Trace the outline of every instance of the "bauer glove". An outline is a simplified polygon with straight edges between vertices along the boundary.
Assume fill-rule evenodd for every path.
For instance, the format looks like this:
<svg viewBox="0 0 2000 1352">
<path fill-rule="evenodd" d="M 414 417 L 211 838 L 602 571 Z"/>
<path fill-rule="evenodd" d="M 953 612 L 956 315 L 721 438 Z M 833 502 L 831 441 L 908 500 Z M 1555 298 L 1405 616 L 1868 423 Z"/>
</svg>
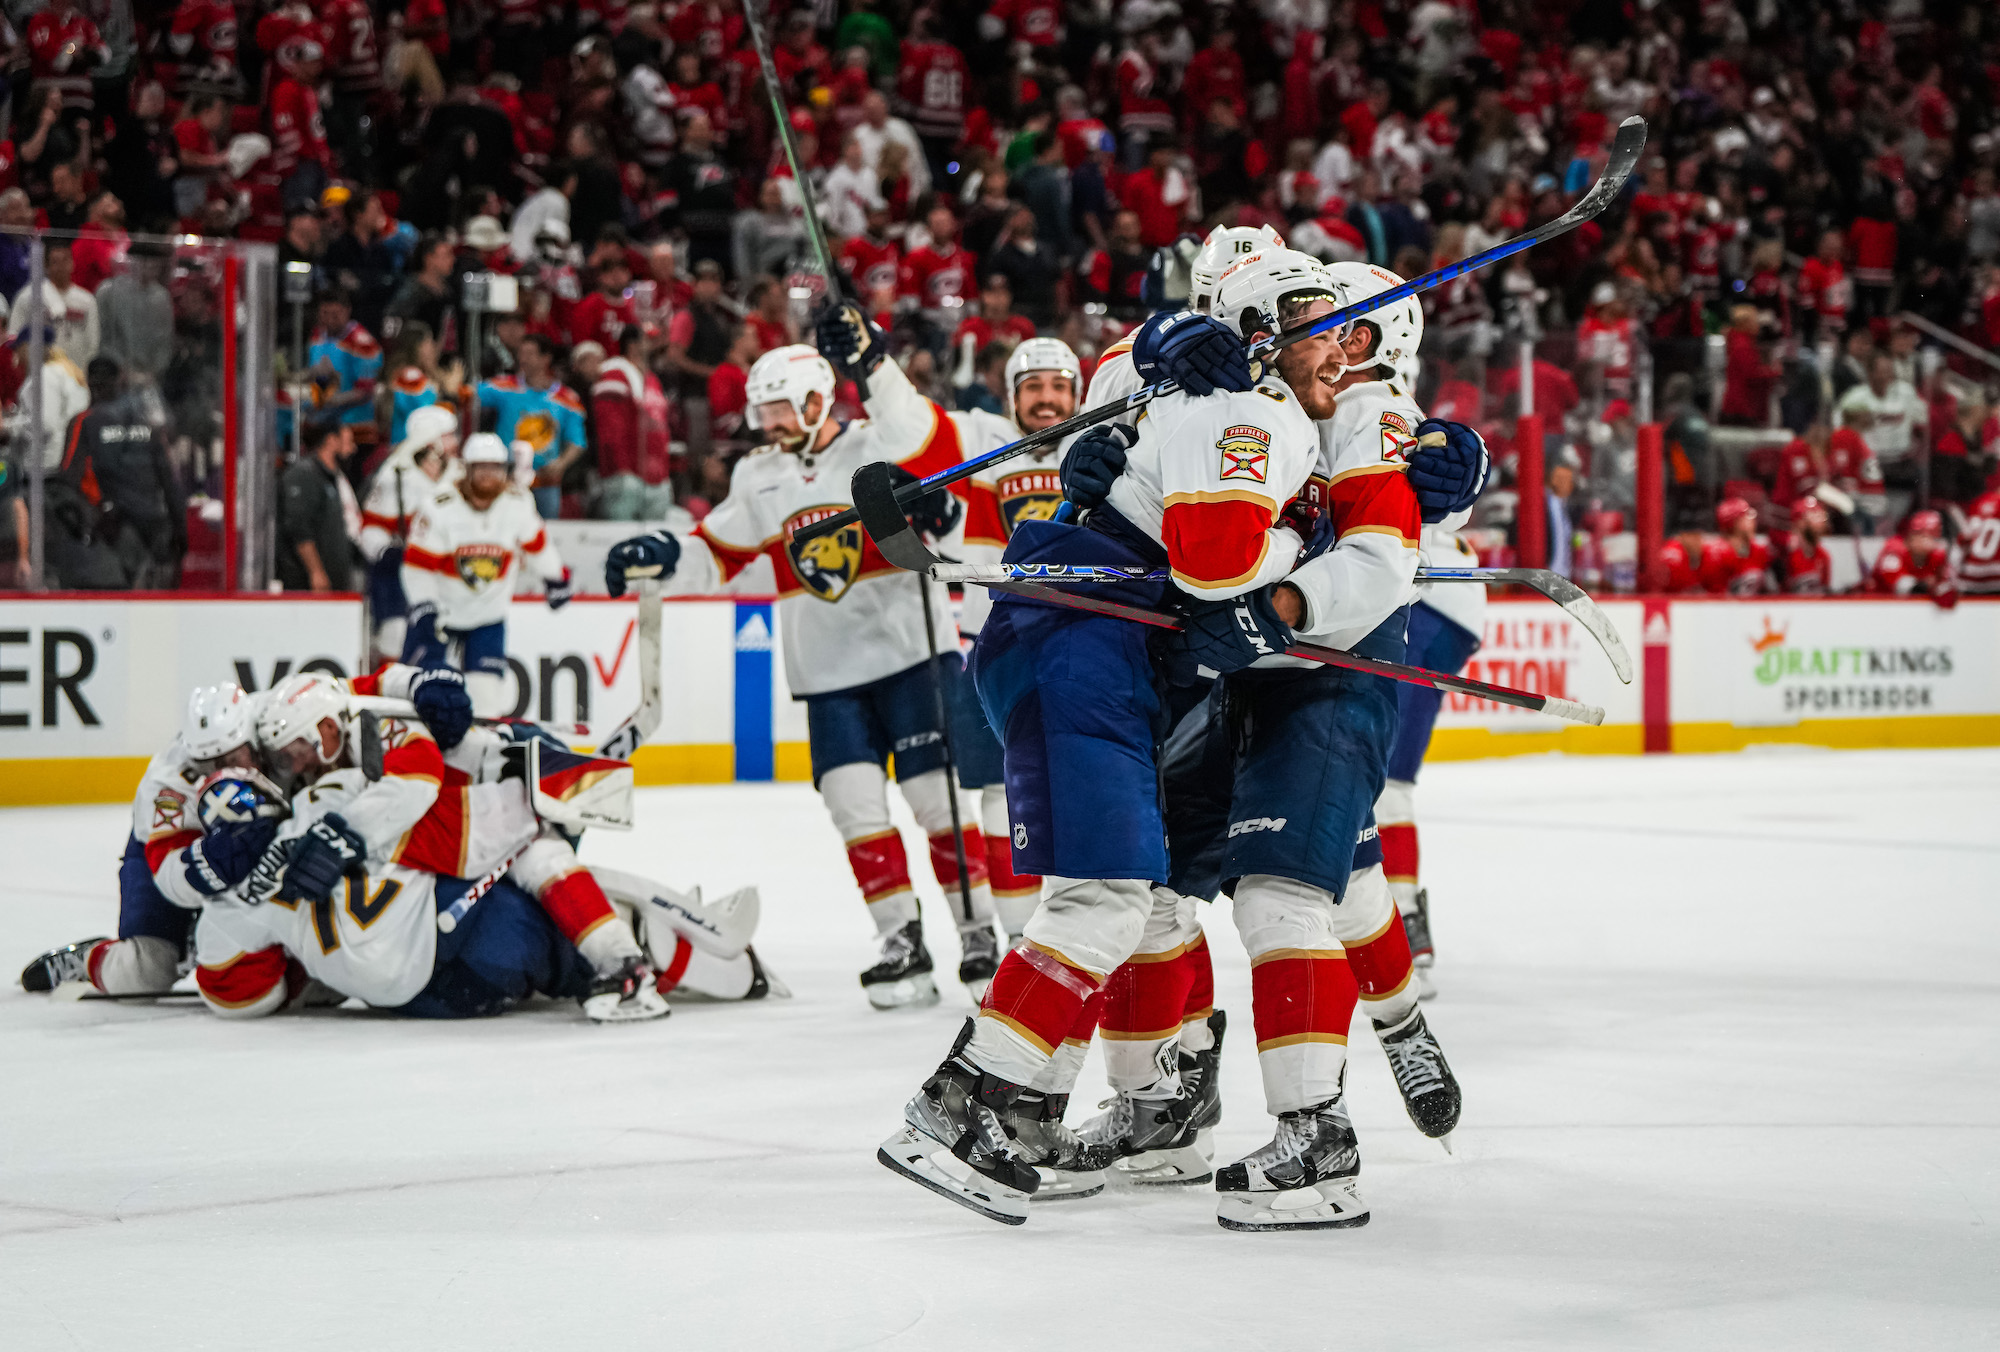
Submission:
<svg viewBox="0 0 2000 1352">
<path fill-rule="evenodd" d="M 1113 423 L 1092 428 L 1077 439 L 1063 458 L 1059 472 L 1065 500 L 1081 510 L 1095 509 L 1104 503 L 1113 484 L 1127 466 L 1127 451 L 1139 438 L 1135 427 Z"/>
<path fill-rule="evenodd" d="M 962 513 L 962 504 L 947 488 L 937 488 L 919 497 L 902 503 L 902 511 L 915 529 L 936 539 L 946 536 L 957 523 Z M 892 473 L 893 485 L 897 490 L 910 483 L 920 482 L 919 476 L 897 465 Z"/>
<path fill-rule="evenodd" d="M 852 304 L 826 306 L 815 322 L 815 342 L 821 354 L 838 372 L 851 378 L 864 378 L 873 371 L 887 353 L 887 337 L 859 307 Z"/>
<path fill-rule="evenodd" d="M 474 714 L 462 673 L 449 668 L 433 667 L 421 671 L 410 680 L 409 697 L 420 720 L 428 727 L 441 750 L 447 751 L 457 746 L 469 731 Z"/>
<path fill-rule="evenodd" d="M 612 598 L 622 596 L 626 590 L 628 578 L 654 577 L 664 581 L 675 573 L 681 553 L 681 545 L 675 537 L 666 531 L 655 532 L 619 542 L 607 554 L 605 569 L 607 589 Z"/>
<path fill-rule="evenodd" d="M 1165 635 L 1159 650 L 1170 680 L 1179 686 L 1246 668 L 1261 658 L 1280 654 L 1291 644 L 1293 632 L 1278 616 L 1272 602 L 1272 587 L 1267 587 L 1220 602 L 1195 601 L 1180 630 Z"/>
<path fill-rule="evenodd" d="M 366 855 L 366 842 L 349 827 L 340 814 L 331 813 L 313 824 L 294 847 L 281 896 L 315 902 L 327 900 L 343 875 L 362 872 Z"/>
<path fill-rule="evenodd" d="M 1153 316 L 1142 325 L 1135 336 L 1132 352 L 1136 372 L 1150 385 L 1170 378 L 1191 395 L 1206 396 L 1220 390 L 1241 392 L 1252 389 L 1254 382 L 1241 340 L 1219 319 L 1193 311 Z"/>
<path fill-rule="evenodd" d="M 1473 505 L 1484 488 L 1490 460 L 1482 436 L 1470 426 L 1441 419 L 1426 419 L 1418 425 L 1418 448 L 1409 461 L 1408 480 L 1419 501 L 1422 521 L 1432 525 Z"/>
</svg>

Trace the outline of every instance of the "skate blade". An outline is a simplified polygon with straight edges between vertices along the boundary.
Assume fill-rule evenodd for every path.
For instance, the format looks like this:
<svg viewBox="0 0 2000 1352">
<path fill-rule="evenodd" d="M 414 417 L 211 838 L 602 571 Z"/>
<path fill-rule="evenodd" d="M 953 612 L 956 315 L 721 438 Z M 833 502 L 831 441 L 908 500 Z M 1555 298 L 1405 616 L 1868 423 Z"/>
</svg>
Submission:
<svg viewBox="0 0 2000 1352">
<path fill-rule="evenodd" d="M 869 1002 L 874 1008 L 884 1010 L 903 1008 L 928 1007 L 939 1003 L 940 995 L 934 979 L 929 973 L 906 977 L 893 982 L 864 986 Z"/>
<path fill-rule="evenodd" d="M 1079 1199 L 1099 1195 L 1107 1184 L 1105 1171 L 1064 1171 L 1036 1165 L 1036 1171 L 1040 1179 L 1040 1187 L 1032 1196 L 1034 1201 Z"/>
<path fill-rule="evenodd" d="M 1359 1227 L 1368 1223 L 1371 1215 L 1358 1194 L 1358 1180 L 1327 1180 L 1309 1187 L 1277 1191 L 1218 1193 L 1217 1220 L 1221 1228 L 1252 1232 Z"/>
<path fill-rule="evenodd" d="M 1438 993 L 1435 982 L 1430 975 L 1428 967 L 1417 967 L 1416 971 L 1418 984 L 1418 998 L 1421 1003 L 1435 999 Z"/>
<path fill-rule="evenodd" d="M 905 1127 L 878 1147 L 877 1159 L 891 1170 L 980 1215 L 1006 1225 L 1023 1225 L 1028 1217 L 1029 1195 L 991 1180 L 957 1158 L 943 1143 L 910 1127 Z"/>
<path fill-rule="evenodd" d="M 600 1024 L 615 1024 L 647 1021 L 668 1016 L 671 1012 L 670 1005 L 650 986 L 644 987 L 631 999 L 620 999 L 614 992 L 590 997 L 583 1002 L 584 1013 L 592 1022 Z"/>
<path fill-rule="evenodd" d="M 1456 1152 L 1452 1142 L 1452 1132 L 1447 1132 L 1435 1138 L 1449 1156 L 1455 1156 Z"/>
<path fill-rule="evenodd" d="M 976 1008 L 982 1006 L 990 986 L 990 978 L 963 982 L 965 992 Z"/>
<path fill-rule="evenodd" d="M 1198 1137 L 1196 1142 L 1180 1147 L 1144 1152 L 1115 1162 L 1113 1166 L 1122 1180 L 1135 1185 L 1156 1186 L 1188 1186 L 1210 1182 L 1213 1177 L 1213 1151 L 1204 1147 L 1204 1142 Z"/>
</svg>

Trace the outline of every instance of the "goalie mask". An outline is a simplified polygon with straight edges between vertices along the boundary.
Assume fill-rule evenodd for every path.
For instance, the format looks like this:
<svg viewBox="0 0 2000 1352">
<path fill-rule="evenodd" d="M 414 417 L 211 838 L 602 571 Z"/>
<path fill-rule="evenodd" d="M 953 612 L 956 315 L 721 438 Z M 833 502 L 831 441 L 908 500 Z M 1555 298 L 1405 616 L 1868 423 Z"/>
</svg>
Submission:
<svg viewBox="0 0 2000 1352">
<path fill-rule="evenodd" d="M 1237 228 L 1218 226 L 1210 232 L 1192 263 L 1189 308 L 1201 313 L 1210 313 L 1219 276 L 1232 264 L 1252 254 L 1286 247 L 1283 238 L 1275 228 L 1266 225 L 1254 228 Z"/>
<path fill-rule="evenodd" d="M 773 403 L 789 403 L 797 416 L 803 445 L 810 446 L 824 422 L 830 416 L 837 382 L 831 365 L 812 347 L 801 343 L 773 349 L 757 359 L 749 372 L 746 384 L 746 423 L 756 430 L 766 430 L 758 413 L 761 406 Z M 822 396 L 817 417 L 807 418 L 808 397 L 815 392 Z"/>
<path fill-rule="evenodd" d="M 1057 407 L 1052 418 L 1037 418 L 1037 427 L 1050 425 L 1073 415 L 1076 411 L 1081 389 L 1080 379 L 1081 363 L 1076 353 L 1064 342 L 1056 338 L 1036 337 L 1021 342 L 1010 356 L 1004 369 L 1004 385 L 1007 396 L 1007 413 L 1023 431 L 1033 431 L 1021 418 L 1025 410 L 1016 403 L 1019 382 L 1032 373 L 1049 372 L 1067 379 L 1069 388 L 1067 403 Z"/>
<path fill-rule="evenodd" d="M 202 782 L 196 793 L 196 820 L 204 834 L 222 827 L 247 825 L 260 820 L 281 820 L 289 815 L 289 803 L 279 787 L 259 771 L 252 769 L 226 768 L 212 774 Z"/>
<path fill-rule="evenodd" d="M 1423 339 L 1424 319 L 1420 298 L 1410 296 L 1350 321 L 1347 332 L 1356 324 L 1370 324 L 1377 333 L 1376 343 L 1364 366 L 1350 369 L 1366 369 L 1370 366 L 1385 366 L 1410 389 L 1419 369 L 1418 353 Z M 1383 268 L 1358 262 L 1328 264 L 1325 270 L 1342 292 L 1336 304 L 1345 307 L 1403 284 L 1404 278 Z"/>
</svg>

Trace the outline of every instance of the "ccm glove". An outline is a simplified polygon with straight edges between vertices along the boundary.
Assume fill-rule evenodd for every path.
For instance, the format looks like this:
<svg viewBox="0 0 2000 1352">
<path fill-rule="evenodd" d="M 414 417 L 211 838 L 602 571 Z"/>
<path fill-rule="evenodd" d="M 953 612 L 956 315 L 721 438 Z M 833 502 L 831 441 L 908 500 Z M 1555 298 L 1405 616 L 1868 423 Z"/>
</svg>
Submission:
<svg viewBox="0 0 2000 1352">
<path fill-rule="evenodd" d="M 864 378 L 876 368 L 887 353 L 887 337 L 858 306 L 850 304 L 826 306 L 815 322 L 815 342 L 822 356 L 840 373 L 847 376 Z"/>
<path fill-rule="evenodd" d="M 1432 525 L 1473 505 L 1484 488 L 1490 463 L 1487 448 L 1480 434 L 1469 425 L 1438 419 L 1426 419 L 1418 425 L 1418 448 L 1409 461 L 1408 480 L 1419 501 L 1422 521 Z"/>
<path fill-rule="evenodd" d="M 341 815 L 332 812 L 312 825 L 299 840 L 293 851 L 282 895 L 314 902 L 327 900 L 343 876 L 361 871 L 366 857 L 366 842 L 349 827 Z"/>
<path fill-rule="evenodd" d="M 1135 368 L 1148 385 L 1171 378 L 1190 394 L 1204 397 L 1219 390 L 1242 392 L 1253 388 L 1254 382 L 1241 339 L 1222 321 L 1209 315 L 1186 311 L 1153 316 L 1138 329 L 1132 351 Z"/>
<path fill-rule="evenodd" d="M 625 593 L 627 578 L 656 577 L 663 581 L 675 573 L 681 553 L 681 545 L 675 537 L 666 531 L 655 532 L 619 542 L 607 554 L 605 573 L 607 588 L 611 596 L 618 597 Z"/>
<path fill-rule="evenodd" d="M 409 697 L 420 720 L 428 727 L 441 750 L 448 751 L 457 746 L 469 731 L 474 714 L 462 673 L 449 668 L 435 667 L 423 670 L 410 680 Z"/>
<path fill-rule="evenodd" d="M 276 836 L 278 821 L 262 818 L 241 823 L 224 823 L 185 848 L 181 856 L 188 883 L 204 896 L 213 897 L 241 883 L 251 872 Z"/>
<path fill-rule="evenodd" d="M 1104 503 L 1113 484 L 1126 467 L 1128 449 L 1137 443 L 1138 435 L 1135 427 L 1113 423 L 1092 428 L 1078 437 L 1065 456 L 1058 470 L 1066 501 L 1081 510 L 1095 509 Z"/>
<path fill-rule="evenodd" d="M 1194 601 L 1181 629 L 1166 635 L 1162 652 L 1170 681 L 1185 686 L 1206 678 L 1201 668 L 1222 675 L 1248 667 L 1260 658 L 1279 654 L 1292 643 L 1293 632 L 1278 616 L 1272 602 L 1272 587 L 1266 587 L 1222 602 Z"/>
<path fill-rule="evenodd" d="M 447 646 L 437 627 L 438 609 L 434 603 L 426 601 L 412 606 L 407 615 L 402 660 L 409 665 L 421 667 L 443 666 L 447 659 Z"/>
<path fill-rule="evenodd" d="M 566 565 L 560 578 L 553 580 L 545 581 L 545 592 L 547 604 L 550 610 L 559 610 L 574 597 L 574 588 L 572 572 Z"/>
<path fill-rule="evenodd" d="M 936 539 L 946 536 L 957 523 L 962 513 L 962 504 L 947 488 L 937 488 L 913 500 L 903 501 L 903 512 L 914 528 Z M 919 476 L 897 465 L 892 474 L 894 488 L 899 490 L 906 484 L 920 482 Z"/>
</svg>

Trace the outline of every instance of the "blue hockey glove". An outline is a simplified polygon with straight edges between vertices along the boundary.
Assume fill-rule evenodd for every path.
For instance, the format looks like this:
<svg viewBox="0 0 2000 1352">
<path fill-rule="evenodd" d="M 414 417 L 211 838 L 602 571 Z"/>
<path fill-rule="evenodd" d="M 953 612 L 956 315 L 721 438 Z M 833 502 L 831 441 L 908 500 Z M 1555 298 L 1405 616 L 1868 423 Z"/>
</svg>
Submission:
<svg viewBox="0 0 2000 1352">
<path fill-rule="evenodd" d="M 1112 423 L 1092 428 L 1081 435 L 1066 454 L 1058 470 L 1065 500 L 1080 509 L 1093 509 L 1103 504 L 1113 484 L 1126 467 L 1128 450 L 1139 440 L 1136 427 Z"/>
<path fill-rule="evenodd" d="M 1440 419 L 1427 419 L 1417 426 L 1419 447 L 1409 460 L 1408 480 L 1419 501 L 1423 522 L 1433 524 L 1472 505 L 1484 489 L 1490 461 L 1482 436 L 1470 426 Z"/>
<path fill-rule="evenodd" d="M 938 488 L 902 505 L 905 516 L 917 530 L 936 539 L 946 536 L 961 518 L 962 506 L 958 498 L 945 488 Z M 920 477 L 897 465 L 892 474 L 893 484 L 898 490 L 905 484 L 919 482 Z"/>
<path fill-rule="evenodd" d="M 1132 350 L 1135 369 L 1149 386 L 1171 378 L 1193 396 L 1206 396 L 1218 390 L 1249 391 L 1254 384 L 1242 342 L 1220 319 L 1193 311 L 1153 316 L 1138 329 Z"/>
<path fill-rule="evenodd" d="M 223 823 L 182 850 L 182 862 L 188 882 L 204 896 L 213 897 L 239 884 L 248 876 L 276 835 L 278 822 L 268 817 L 248 821 Z"/>
<path fill-rule="evenodd" d="M 619 542 L 607 554 L 605 572 L 607 588 L 611 596 L 618 597 L 625 593 L 628 577 L 656 577 L 663 581 L 675 573 L 681 553 L 681 545 L 675 537 L 666 531 L 655 532 Z"/>
<path fill-rule="evenodd" d="M 561 578 L 545 582 L 545 591 L 547 604 L 550 610 L 559 610 L 574 597 L 574 588 L 572 571 L 565 565 Z"/>
<path fill-rule="evenodd" d="M 446 667 L 433 667 L 420 672 L 411 680 L 409 696 L 420 720 L 428 727 L 441 750 L 450 750 L 458 745 L 469 731 L 474 714 L 462 673 Z"/>
<path fill-rule="evenodd" d="M 1280 620 L 1272 603 L 1270 586 L 1221 602 L 1194 601 L 1181 629 L 1164 636 L 1160 650 L 1170 680 L 1179 685 L 1190 685 L 1204 678 L 1201 668 L 1222 675 L 1247 667 L 1260 658 L 1279 654 L 1292 642 L 1292 630 Z"/>
<path fill-rule="evenodd" d="M 858 306 L 851 304 L 825 306 L 815 321 L 815 343 L 823 357 L 843 376 L 864 378 L 873 371 L 887 353 L 887 337 Z"/>
<path fill-rule="evenodd" d="M 401 658 L 405 664 L 422 667 L 443 666 L 447 660 L 446 642 L 437 629 L 438 608 L 433 602 L 422 602 L 411 607 L 407 616 L 405 637 Z"/>
<path fill-rule="evenodd" d="M 327 900 L 343 876 L 363 869 L 366 853 L 366 842 L 349 828 L 343 817 L 336 813 L 331 813 L 312 825 L 299 840 L 292 853 L 281 896 L 315 902 Z"/>
</svg>

